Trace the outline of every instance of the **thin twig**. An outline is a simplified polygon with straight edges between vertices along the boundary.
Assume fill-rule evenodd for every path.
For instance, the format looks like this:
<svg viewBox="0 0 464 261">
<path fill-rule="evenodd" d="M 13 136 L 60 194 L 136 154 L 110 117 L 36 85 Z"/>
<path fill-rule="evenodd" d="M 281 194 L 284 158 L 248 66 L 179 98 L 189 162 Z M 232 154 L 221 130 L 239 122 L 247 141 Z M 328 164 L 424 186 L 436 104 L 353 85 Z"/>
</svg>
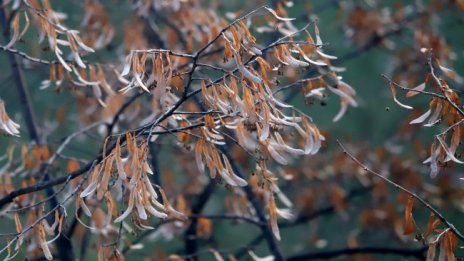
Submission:
<svg viewBox="0 0 464 261">
<path fill-rule="evenodd" d="M 433 56 L 431 53 L 428 59 L 428 66 L 429 64 L 431 74 L 433 78 L 443 93 L 446 99 L 451 106 L 462 116 L 464 116 L 464 112 L 457 104 L 452 101 L 450 97 L 446 94 L 447 92 L 447 91 L 441 82 L 441 80 L 436 76 L 433 65 L 432 60 L 433 62 Z"/>
<path fill-rule="evenodd" d="M 381 179 L 391 185 L 413 197 L 417 200 L 424 206 L 436 215 L 444 225 L 450 229 L 461 241 L 464 241 L 464 237 L 458 229 L 451 223 L 437 210 L 426 201 L 419 196 L 415 193 L 407 189 L 391 180 L 384 176 L 379 173 L 372 170 L 363 163 L 357 159 L 354 155 L 349 152 L 338 139 L 337 142 L 345 154 L 354 162 L 364 169 L 363 170 Z"/>
<path fill-rule="evenodd" d="M 90 172 L 90 170 L 83 178 L 71 193 L 60 203 L 55 205 L 51 210 L 44 215 L 38 218 L 30 225 L 24 229 L 12 239 L 8 242 L 4 248 L 0 249 L 0 253 L 1 253 L 10 247 L 15 241 L 19 239 L 19 237 L 23 235 L 33 228 L 50 215 L 54 213 L 58 208 L 65 208 L 63 205 L 71 198 L 75 195 L 80 188 L 87 179 L 88 176 Z M 95 161 L 91 164 L 91 169 L 95 165 Z"/>
<path fill-rule="evenodd" d="M 386 79 L 389 83 L 391 83 L 402 90 L 407 91 L 415 92 L 423 94 L 430 96 L 439 98 L 445 100 L 446 100 L 446 97 L 442 95 L 432 92 L 425 91 L 419 90 L 414 90 L 401 85 L 397 83 L 390 78 L 384 74 L 381 75 L 381 76 Z"/>
</svg>

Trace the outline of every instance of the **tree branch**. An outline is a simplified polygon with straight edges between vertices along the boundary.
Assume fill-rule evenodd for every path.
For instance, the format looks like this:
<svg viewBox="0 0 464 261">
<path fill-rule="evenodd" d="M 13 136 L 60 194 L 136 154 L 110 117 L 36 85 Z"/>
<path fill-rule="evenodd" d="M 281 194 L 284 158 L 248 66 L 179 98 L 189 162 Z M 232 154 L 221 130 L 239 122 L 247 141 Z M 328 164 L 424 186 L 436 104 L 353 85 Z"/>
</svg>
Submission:
<svg viewBox="0 0 464 261">
<path fill-rule="evenodd" d="M 345 154 L 354 162 L 364 169 L 363 170 L 381 179 L 391 185 L 413 197 L 417 200 L 424 206 L 436 215 L 444 225 L 454 232 L 457 237 L 462 241 L 464 241 L 464 237 L 458 229 L 451 223 L 437 210 L 426 201 L 420 197 L 415 193 L 409 190 L 389 179 L 381 174 L 374 171 L 369 168 L 355 157 L 354 155 L 349 152 L 338 139 L 337 142 Z"/>
<path fill-rule="evenodd" d="M 424 254 L 428 247 L 424 247 L 417 249 L 407 249 L 395 248 L 373 247 L 361 247 L 359 248 L 350 248 L 320 252 L 302 254 L 288 258 L 287 261 L 300 261 L 307 260 L 328 259 L 335 258 L 340 256 L 360 254 L 367 254 L 388 255 L 411 256 L 423 261 L 425 257 Z"/>
<path fill-rule="evenodd" d="M 28 131 L 30 138 L 38 144 L 40 144 L 37 125 L 30 98 L 29 92 L 25 84 L 24 79 L 17 60 L 14 53 L 8 51 L 8 56 L 10 67 L 12 70 L 12 75 L 14 79 L 22 106 Z M 9 40 L 10 31 L 10 27 L 5 13 L 5 8 L 0 8 L 0 20 L 4 27 L 4 31 L 3 34 L 5 39 Z"/>
<path fill-rule="evenodd" d="M 185 255 L 192 255 L 198 251 L 198 240 L 196 234 L 198 221 L 198 217 L 191 220 L 191 223 L 187 229 L 185 235 Z M 214 180 L 210 180 L 208 184 L 200 195 L 198 196 L 197 200 L 191 209 L 192 215 L 199 215 L 208 201 L 215 189 L 215 185 L 216 185 Z M 196 257 L 191 257 L 195 260 L 196 260 Z"/>
</svg>

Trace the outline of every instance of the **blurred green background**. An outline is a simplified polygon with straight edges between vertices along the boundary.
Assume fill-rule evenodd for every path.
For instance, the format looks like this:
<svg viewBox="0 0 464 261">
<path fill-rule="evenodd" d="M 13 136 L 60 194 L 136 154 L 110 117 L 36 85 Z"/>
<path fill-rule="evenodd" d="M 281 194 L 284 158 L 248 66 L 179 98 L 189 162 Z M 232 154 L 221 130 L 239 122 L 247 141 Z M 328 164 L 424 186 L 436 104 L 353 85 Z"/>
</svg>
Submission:
<svg viewBox="0 0 464 261">
<path fill-rule="evenodd" d="M 356 108 L 350 108 L 345 116 L 337 123 L 331 122 L 339 109 L 339 99 L 334 95 L 329 95 L 327 106 L 322 106 L 318 101 L 308 107 L 300 93 L 293 99 L 292 104 L 309 114 L 320 129 L 330 133 L 329 148 L 320 153 L 330 153 L 330 149 L 337 150 L 335 138 L 356 143 L 364 143 L 373 148 L 391 140 L 404 120 L 410 113 L 393 102 L 388 84 L 380 74 L 392 75 L 392 55 L 397 51 L 412 44 L 414 32 L 407 28 L 389 38 L 396 46 L 394 50 L 376 46 L 341 62 L 339 66 L 346 67 L 346 72 L 340 73 L 344 80 L 356 89 L 360 106 Z M 74 113 L 76 108 L 75 99 L 65 92 L 57 93 L 51 89 L 39 90 L 41 81 L 48 77 L 48 67 L 25 64 L 23 71 L 39 122 L 39 126 L 47 135 L 49 144 L 58 145 L 61 139 L 78 127 Z M 300 17 L 304 11 L 313 19 L 317 18 L 322 39 L 330 44 L 324 48 L 326 53 L 340 57 L 344 57 L 362 48 L 346 37 L 345 19 L 336 17 L 339 13 L 337 3 L 346 1 L 314 0 L 296 0 L 293 7 L 288 9 L 290 17 Z M 346 235 L 353 230 L 354 222 L 344 221 L 337 215 L 331 215 L 310 223 L 283 230 L 283 240 L 280 245 L 284 253 L 297 253 L 317 247 L 304 240 L 311 231 L 317 230 L 319 235 L 324 235 L 328 245 L 322 249 L 338 248 L 346 245 Z M 7 145 L 13 143 L 20 144 L 29 142 L 18 96 L 6 54 L 0 51 L 0 97 L 5 101 L 8 114 L 21 125 L 22 138 L 14 139 L 0 135 L 0 154 L 4 153 Z M 464 30 L 462 12 L 445 9 L 432 26 L 436 32 L 440 32 L 456 55 L 452 65 L 458 74 L 464 71 Z M 116 31 L 116 35 L 110 48 L 86 57 L 89 61 L 117 61 L 121 56 L 114 53 L 120 51 L 124 24 L 130 19 L 130 1 L 114 0 L 101 0 Z M 231 249 L 241 246 L 253 237 L 243 238 L 244 234 L 258 234 L 259 230 L 252 225 L 242 224 L 234 226 L 230 221 L 217 221 L 214 228 L 215 238 L 223 249 Z M 81 1 L 57 1 L 51 1 L 54 9 L 68 14 L 67 26 L 78 29 L 83 10 Z M 218 12 L 234 12 L 238 10 L 251 10 L 260 5 L 273 3 L 262 1 L 227 1 L 221 0 Z M 42 48 L 33 41 L 37 36 L 30 32 L 22 43 L 17 43 L 15 47 L 28 53 L 32 56 L 43 55 Z M 93 145 L 79 146 L 78 142 L 70 146 L 77 156 L 92 158 L 101 146 L 97 141 Z M 183 242 L 182 238 L 173 242 L 157 242 L 149 245 L 148 251 L 152 252 L 157 249 L 162 249 L 167 252 L 182 250 Z M 212 197 L 203 213 L 215 214 L 223 205 L 222 197 Z M 424 110 L 428 104 L 427 99 L 411 99 L 406 101 L 400 92 L 399 99 L 410 105 Z M 349 211 L 349 216 L 357 216 L 364 203 L 364 199 L 358 198 L 352 202 Z M 448 216 L 458 227 L 464 227 L 460 211 L 447 212 Z M 160 169 L 173 169 L 167 154 L 161 153 Z M 60 125 L 55 122 L 57 109 L 66 111 L 65 124 Z M 379 232 L 376 239 L 369 243 L 382 245 L 389 236 Z M 256 252 L 262 255 L 268 254 L 264 240 L 257 248 Z M 393 11 L 392 7 L 395 1 L 372 1 L 380 3 L 388 10 Z M 440 127 L 429 130 L 419 130 L 419 135 L 440 132 Z M 142 257 L 144 251 L 133 251 L 131 260 L 137 260 Z M 225 196 L 228 190 L 220 189 L 216 192 Z M 305 26 L 303 22 L 295 21 L 297 27 Z M 424 141 L 430 141 L 430 135 L 424 135 Z M 428 176 L 428 169 L 424 167 L 424 176 Z M 205 254 L 200 260 L 210 260 Z M 316 13 L 311 13 L 309 8 L 313 8 Z M 364 5 L 365 1 L 354 1 Z M 5 44 L 6 40 L 2 37 L 1 43 Z M 455 174 L 460 177 L 461 169 Z M 390 256 L 382 260 L 392 260 Z M 398 245 L 394 241 L 390 245 Z M 91 260 L 89 253 L 86 257 Z"/>
</svg>

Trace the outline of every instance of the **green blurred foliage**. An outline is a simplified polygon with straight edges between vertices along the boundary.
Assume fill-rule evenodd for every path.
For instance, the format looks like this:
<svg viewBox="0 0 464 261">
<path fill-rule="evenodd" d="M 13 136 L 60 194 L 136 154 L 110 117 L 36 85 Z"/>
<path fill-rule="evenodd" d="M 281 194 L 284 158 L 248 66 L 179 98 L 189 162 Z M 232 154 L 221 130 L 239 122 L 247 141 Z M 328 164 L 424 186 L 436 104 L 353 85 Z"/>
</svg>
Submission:
<svg viewBox="0 0 464 261">
<path fill-rule="evenodd" d="M 375 47 L 351 59 L 341 63 L 347 70 L 341 74 L 344 80 L 356 89 L 360 103 L 359 108 L 350 108 L 341 121 L 333 124 L 332 119 L 339 109 L 338 98 L 330 94 L 327 104 L 323 105 L 317 101 L 310 105 L 306 104 L 302 94 L 297 95 L 291 102 L 312 117 L 321 130 L 330 132 L 329 148 L 336 149 L 335 138 L 358 143 L 365 143 L 372 148 L 383 144 L 394 136 L 401 124 L 410 112 L 398 106 L 393 102 L 388 84 L 381 75 L 391 73 L 391 58 L 394 51 L 383 48 Z M 31 95 L 40 128 L 46 131 L 49 143 L 56 146 L 69 133 L 78 128 L 75 99 L 63 91 L 58 93 L 51 89 L 38 90 L 43 77 L 48 74 L 48 68 L 41 66 L 28 67 L 26 63 L 23 73 Z M 350 233 L 355 222 L 341 220 L 339 216 L 333 215 L 313 222 L 285 230 L 281 246 L 284 253 L 293 253 L 308 250 L 308 246 L 314 244 L 310 249 L 317 249 L 313 242 L 303 240 L 316 231 L 325 238 L 320 238 L 321 246 L 327 243 L 324 249 L 331 249 L 346 245 L 346 235 Z M 359 48 L 346 38 L 342 20 L 337 18 L 336 1 L 322 0 L 296 0 L 294 6 L 289 9 L 289 17 L 299 17 L 311 7 L 318 11 L 311 15 L 311 19 L 317 19 L 323 40 L 330 44 L 324 48 L 329 54 L 341 57 Z M 5 54 L 0 53 L 0 97 L 5 101 L 8 112 L 13 119 L 21 124 L 21 139 L 11 139 L 0 135 L 0 153 L 4 153 L 6 146 L 12 143 L 19 145 L 29 141 L 18 95 L 16 91 L 8 62 Z M 102 2 L 110 15 L 111 21 L 116 30 L 116 35 L 111 46 L 85 58 L 91 61 L 117 61 L 122 51 L 123 28 L 130 18 L 130 6 L 127 1 L 117 0 L 103 0 Z M 464 72 L 464 55 L 463 18 L 461 13 L 448 10 L 443 13 L 435 30 L 441 33 L 455 52 L 454 67 L 458 73 Z M 259 230 L 254 226 L 242 224 L 235 226 L 228 220 L 215 223 L 213 237 L 222 248 L 229 249 L 240 247 L 245 243 L 243 235 L 258 234 Z M 68 14 L 67 24 L 78 29 L 83 10 L 81 1 L 60 1 L 56 0 L 51 2 L 56 10 Z M 273 4 L 269 1 L 228 1 L 222 0 L 218 12 L 234 12 L 238 10 L 245 12 L 263 4 Z M 44 45 L 36 42 L 36 33 L 31 32 L 15 47 L 33 56 L 45 53 L 42 49 Z M 73 156 L 90 158 L 97 154 L 100 144 L 96 141 L 93 146 L 71 145 Z M 167 252 L 182 250 L 182 239 L 174 242 L 158 242 L 145 250 L 151 254 L 159 248 Z M 222 199 L 228 191 L 220 188 L 217 196 L 210 200 L 204 212 L 213 214 L 224 207 Z M 391 39 L 399 50 L 413 41 L 413 34 L 409 29 L 398 35 L 394 35 Z M 160 169 L 170 169 L 175 173 L 181 171 L 169 162 L 170 149 L 163 145 L 167 152 L 161 154 Z M 362 198 L 351 202 L 348 215 L 356 217 L 365 202 Z M 374 245 L 401 244 L 397 242 L 384 242 L 390 237 L 381 232 L 376 235 Z M 447 213 L 451 221 L 455 221 L 457 227 L 464 226 L 461 213 Z M 66 114 L 65 124 L 57 125 L 55 112 L 62 108 Z M 416 107 L 425 108 L 427 99 L 412 99 L 409 104 Z M 266 253 L 266 245 L 262 242 L 257 248 L 257 253 Z M 135 251 L 131 258 L 140 259 L 145 251 Z M 178 173 L 176 182 L 185 182 Z M 394 1 L 385 1 L 386 9 Z M 390 256 L 377 260 L 392 260 Z M 424 175 L 428 175 L 428 170 L 424 167 Z M 420 129 L 419 133 L 431 133 Z M 2 36 L 1 43 L 7 42 Z M 320 153 L 330 153 L 328 149 Z M 212 260 L 212 258 L 204 258 L 200 260 Z M 297 26 L 305 25 L 297 22 Z M 423 216 L 429 215 L 424 211 Z M 378 233 L 374 230 L 370 233 Z"/>
</svg>

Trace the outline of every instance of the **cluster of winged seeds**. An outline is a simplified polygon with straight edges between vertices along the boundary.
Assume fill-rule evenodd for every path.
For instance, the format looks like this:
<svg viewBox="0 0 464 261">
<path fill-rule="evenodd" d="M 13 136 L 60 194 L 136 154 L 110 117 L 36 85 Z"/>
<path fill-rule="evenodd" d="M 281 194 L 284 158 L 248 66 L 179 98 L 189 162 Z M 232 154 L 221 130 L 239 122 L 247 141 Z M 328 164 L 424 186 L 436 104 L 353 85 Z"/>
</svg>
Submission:
<svg viewBox="0 0 464 261">
<path fill-rule="evenodd" d="M 153 9 L 177 15 L 185 30 L 190 30 L 187 38 L 182 40 L 184 48 L 163 49 L 143 48 L 147 41 L 139 40 L 136 31 L 131 39 L 139 49 L 130 49 L 122 63 L 107 65 L 85 61 L 82 57 L 106 46 L 112 39 L 114 32 L 101 5 L 90 1 L 86 2 L 86 14 L 81 25 L 92 30 L 81 38 L 79 32 L 63 25 L 65 14 L 53 10 L 49 1 L 25 0 L 12 2 L 12 9 L 17 10 L 12 22 L 12 38 L 5 48 L 11 49 L 24 35 L 32 22 L 39 34 L 39 41 L 48 40 L 48 45 L 56 60 L 48 61 L 18 53 L 29 60 L 50 66 L 50 77 L 42 82 L 42 89 L 54 86 L 56 90 L 69 85 L 75 87 L 77 97 L 92 96 L 92 101 L 78 102 L 79 114 L 91 127 L 103 124 L 95 119 L 100 115 L 108 127 L 101 155 L 93 161 L 88 161 L 86 170 L 80 172 L 79 165 L 74 161 L 67 167 L 71 174 L 65 184 L 73 184 L 66 190 L 68 196 L 49 213 L 56 215 L 52 226 L 47 224 L 47 214 L 39 211 L 24 221 L 15 216 L 18 235 L 5 247 L 13 257 L 12 243 L 16 240 L 18 249 L 26 237 L 36 239 L 47 259 L 53 259 L 48 245 L 57 238 L 46 241 L 46 236 L 54 235 L 56 230 L 60 231 L 66 212 L 65 202 L 74 197 L 76 218 L 81 224 L 107 238 L 120 233 L 113 223 L 118 223 L 130 232 L 129 216 L 133 225 L 142 230 L 152 229 L 150 218 L 186 220 L 186 215 L 176 210 L 162 188 L 153 183 L 152 175 L 160 175 L 153 172 L 148 161 L 150 144 L 172 134 L 186 147 L 190 146 L 199 171 L 240 191 L 249 185 L 249 180 L 227 151 L 234 144 L 248 154 L 256 167 L 254 172 L 260 179 L 270 226 L 275 238 L 280 239 L 277 217 L 291 218 L 291 202 L 278 188 L 278 180 L 271 167 L 275 163 L 282 165 L 289 165 L 295 156 L 312 155 L 318 152 L 325 138 L 310 117 L 284 100 L 281 91 L 302 86 L 304 97 L 325 99 L 327 90 L 340 98 L 341 109 L 333 121 L 339 120 L 350 106 L 357 106 L 354 90 L 336 74 L 344 69 L 330 65 L 337 57 L 323 53 L 324 44 L 316 23 L 297 29 L 282 7 L 276 11 L 267 7 L 261 7 L 243 16 L 234 16 L 230 23 L 211 11 L 199 11 L 197 4 L 180 1 L 164 5 L 164 1 L 137 1 L 134 8 L 142 18 L 147 15 L 143 11 Z M 7 116 L 3 102 L 0 100 L 0 129 L 8 134 L 19 135 L 19 126 Z M 72 134 L 52 156 L 42 157 L 37 166 L 52 165 L 70 140 L 79 134 Z M 140 96 L 146 96 L 150 102 L 132 112 L 123 113 L 126 107 Z M 275 35 L 268 44 L 259 42 L 254 34 L 265 34 L 269 32 Z M 247 210 L 237 214 L 257 218 L 256 211 Z M 31 199 L 29 205 L 39 206 L 45 201 Z M 93 223 L 87 224 L 80 217 L 82 211 Z M 124 132 L 114 134 L 113 130 L 128 127 Z M 277 208 L 276 198 L 287 208 Z M 114 259 L 122 255 L 110 253 Z M 22 221 L 29 225 L 23 230 Z M 284 88 L 280 83 L 289 83 Z"/>
</svg>

